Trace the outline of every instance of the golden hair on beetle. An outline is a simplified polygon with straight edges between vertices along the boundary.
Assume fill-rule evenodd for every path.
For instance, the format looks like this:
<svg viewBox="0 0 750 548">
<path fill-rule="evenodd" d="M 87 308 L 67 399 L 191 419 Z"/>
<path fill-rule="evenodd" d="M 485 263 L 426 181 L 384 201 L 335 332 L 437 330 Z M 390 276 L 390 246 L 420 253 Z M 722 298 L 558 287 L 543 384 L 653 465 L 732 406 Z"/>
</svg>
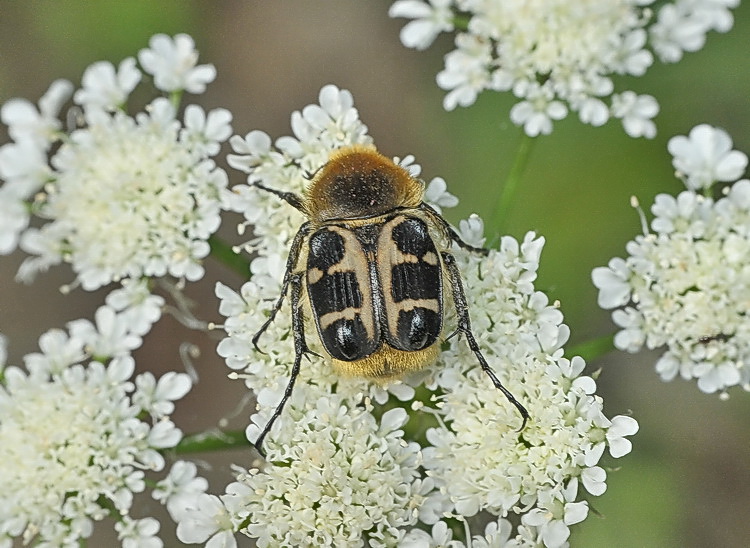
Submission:
<svg viewBox="0 0 750 548">
<path fill-rule="evenodd" d="M 424 193 L 424 182 L 415 178 L 404 168 L 396 164 L 389 158 L 381 154 L 372 145 L 352 145 L 338 149 L 332 153 L 327 163 L 316 172 L 305 194 L 304 207 L 311 221 L 315 224 L 337 219 L 359 219 L 375 217 L 400 208 L 417 208 L 422 201 Z"/>
</svg>

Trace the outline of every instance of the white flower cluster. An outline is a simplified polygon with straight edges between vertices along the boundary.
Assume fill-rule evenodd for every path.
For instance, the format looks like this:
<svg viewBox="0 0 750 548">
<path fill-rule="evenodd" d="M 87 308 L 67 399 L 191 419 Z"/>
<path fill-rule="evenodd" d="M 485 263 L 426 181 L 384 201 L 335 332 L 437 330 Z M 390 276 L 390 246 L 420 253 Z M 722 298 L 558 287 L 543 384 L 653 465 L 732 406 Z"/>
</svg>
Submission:
<svg viewBox="0 0 750 548">
<path fill-rule="evenodd" d="M 15 539 L 41 546 L 77 546 L 92 534 L 94 523 L 108 517 L 116 518 L 115 527 L 123 546 L 161 547 L 163 543 L 158 538 L 159 522 L 153 518 L 134 519 L 131 515 L 135 495 L 146 490 L 145 471 L 161 471 L 165 463 L 159 451 L 174 447 L 181 439 L 182 433 L 169 418 L 175 403 L 189 391 L 192 383 L 186 374 L 168 373 L 157 380 L 150 372 L 133 377 L 135 363 L 130 352 L 141 345 L 141 336 L 159 316 L 156 312 L 163 304 L 161 297 L 148 296 L 135 303 L 142 288 L 127 288 L 114 295 L 113 301 L 129 301 L 130 305 L 121 310 L 115 303 L 97 309 L 94 322 L 79 320 L 69 323 L 67 331 L 57 329 L 46 332 L 39 340 L 40 352 L 25 356 L 26 370 L 11 366 L 0 372 L 0 455 L 3 488 L 0 494 L 0 547 L 13 547 Z"/>
<path fill-rule="evenodd" d="M 483 90 L 509 91 L 520 100 L 511 108 L 510 119 L 530 136 L 550 133 L 555 120 L 563 119 L 573 110 L 584 123 L 599 127 L 611 118 L 621 119 L 627 135 L 653 137 L 656 129 L 652 119 L 658 112 L 658 104 L 651 95 L 638 95 L 632 91 L 615 92 L 614 75 L 642 76 L 653 63 L 654 53 L 664 62 L 677 62 L 684 52 L 701 49 L 708 31 L 727 32 L 734 22 L 729 8 L 738 6 L 740 0 L 673 0 L 653 9 L 654 0 L 578 0 L 398 0 L 390 7 L 389 16 L 412 19 L 401 31 L 401 42 L 408 47 L 425 50 L 441 32 L 455 32 L 455 49 L 445 56 L 445 68 L 437 76 L 437 84 L 447 92 L 443 106 L 448 110 L 473 104 Z"/>
<path fill-rule="evenodd" d="M 495 546 L 505 540 L 516 546 L 565 546 L 570 525 L 585 518 L 588 509 L 578 485 L 594 496 L 604 493 L 606 473 L 598 464 L 606 447 L 615 458 L 630 452 L 630 442 L 623 438 L 637 431 L 637 423 L 629 417 L 606 418 L 592 378 L 582 375 L 583 359 L 565 360 L 561 346 L 569 335 L 560 313 L 533 286 L 543 241 L 531 234 L 520 244 L 508 237 L 485 258 L 454 250 L 463 271 L 474 331 L 485 354 L 505 384 L 529 409 L 532 419 L 523 431 L 517 410 L 493 387 L 464 341 L 452 338 L 435 366 L 384 388 L 361 379 L 338 377 L 327 359 L 311 355 L 304 361 L 291 398 L 264 443 L 268 458 L 264 468 L 238 471 L 236 479 L 219 497 L 197 490 L 182 499 L 173 515 L 178 522 L 178 535 L 185 542 L 234 546 L 233 531 L 256 538 L 259 546 L 437 546 L 448 533 L 445 517 L 489 523 L 483 535 L 473 535 L 473 546 Z M 246 245 L 256 256 L 251 265 L 253 276 L 238 293 L 219 283 L 216 290 L 227 336 L 217 348 L 236 377 L 257 393 L 258 410 L 246 432 L 248 439 L 255 440 L 276 407 L 288 383 L 294 356 L 289 308 L 286 304 L 260 340 L 263 354 L 250 341 L 266 319 L 279 293 L 290 242 L 303 219 L 287 204 L 250 185 L 239 185 L 226 198 L 227 207 L 243 212 L 258 236 Z M 318 169 L 336 147 L 370 141 L 347 92 L 328 85 L 321 91 L 320 102 L 292 115 L 295 136 L 278 139 L 274 148 L 268 135 L 257 131 L 231 141 L 238 155 L 231 158 L 231 164 L 250 173 L 248 178 L 285 191 L 302 192 L 306 173 Z M 461 223 L 461 234 L 469 243 L 482 244 L 482 224 L 478 216 Z M 455 203 L 442 180 L 433 183 L 428 197 L 445 206 Z M 323 353 L 311 322 L 305 329 L 310 349 Z M 426 430 L 406 424 L 411 414 L 434 426 Z M 514 533 L 505 515 L 523 513 L 521 525 Z M 420 172 L 409 157 L 403 163 L 414 173 Z M 408 416 L 400 402 L 409 402 L 413 410 Z"/>
<path fill-rule="evenodd" d="M 125 110 L 127 99 L 144 76 L 133 58 L 124 59 L 117 68 L 107 62 L 96 62 L 85 70 L 81 88 L 73 93 L 73 85 L 65 81 L 55 81 L 36 106 L 19 98 L 3 104 L 0 116 L 14 142 L 0 147 L 0 177 L 4 182 L 0 190 L 0 253 L 10 253 L 19 245 L 31 256 L 20 269 L 19 278 L 28 279 L 35 273 L 62 262 L 70 263 L 84 289 L 92 290 L 120 279 L 168 275 L 193 281 L 203 276 L 202 260 L 209 252 L 208 238 L 220 225 L 220 193 L 227 185 L 227 176 L 211 159 L 231 133 L 231 114 L 222 108 L 206 113 L 200 106 L 188 105 L 180 122 L 176 107 L 181 91 L 202 92 L 216 74 L 211 65 L 196 66 L 197 56 L 191 37 L 156 35 L 138 57 L 145 72 L 151 75 L 158 90 L 171 93 L 171 100 L 160 96 L 132 118 Z M 57 116 L 71 95 L 79 110 L 81 126 L 66 132 Z M 28 228 L 31 211 L 44 221 L 41 228 Z"/>
<path fill-rule="evenodd" d="M 645 225 L 644 232 L 626 245 L 627 259 L 613 258 L 607 267 L 596 268 L 592 273 L 593 282 L 599 289 L 599 305 L 606 309 L 616 309 L 611 318 L 622 330 L 615 336 L 615 347 L 634 353 L 644 346 L 651 349 L 666 347 L 655 366 L 663 380 L 672 380 L 677 374 L 686 379 L 696 379 L 700 391 L 711 393 L 739 385 L 750 391 L 750 324 L 747 313 L 750 302 L 750 266 L 747 259 L 750 254 L 750 180 L 739 180 L 749 162 L 746 154 L 732 150 L 732 139 L 723 130 L 700 124 L 687 136 L 673 137 L 668 146 L 678 175 L 689 189 L 676 196 L 658 194 L 652 207 L 651 233 Z M 734 182 L 722 189 L 723 197 L 715 200 L 707 195 L 717 182 Z"/>
</svg>

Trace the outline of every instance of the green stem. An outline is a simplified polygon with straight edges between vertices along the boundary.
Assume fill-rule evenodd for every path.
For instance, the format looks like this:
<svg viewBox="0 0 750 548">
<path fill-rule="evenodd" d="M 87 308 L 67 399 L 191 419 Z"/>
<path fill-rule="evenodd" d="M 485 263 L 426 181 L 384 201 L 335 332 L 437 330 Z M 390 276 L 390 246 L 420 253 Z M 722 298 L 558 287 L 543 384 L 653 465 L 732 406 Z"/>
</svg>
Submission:
<svg viewBox="0 0 750 548">
<path fill-rule="evenodd" d="M 216 259 L 245 278 L 249 277 L 249 261 L 236 253 L 231 246 L 213 234 L 208 240 L 211 250 L 211 255 Z"/>
<path fill-rule="evenodd" d="M 616 349 L 614 345 L 614 334 L 610 334 L 581 343 L 567 349 L 565 353 L 567 357 L 580 356 L 589 362 L 606 354 Z"/>
<path fill-rule="evenodd" d="M 183 90 L 178 90 L 170 93 L 169 98 L 169 99 L 176 111 L 179 109 L 180 104 L 182 95 L 183 95 Z"/>
<path fill-rule="evenodd" d="M 454 17 L 452 19 L 453 26 L 456 31 L 467 31 L 469 26 L 470 18 L 469 16 L 454 13 Z"/>
<path fill-rule="evenodd" d="M 184 437 L 174 449 L 176 454 L 185 454 L 239 448 L 247 448 L 252 446 L 247 439 L 244 431 L 219 431 L 217 432 L 211 432 L 192 434 Z"/>
<path fill-rule="evenodd" d="M 494 209 L 490 215 L 489 220 L 487 234 L 491 237 L 496 237 L 500 236 L 505 228 L 504 224 L 512 207 L 516 192 L 523 174 L 528 164 L 528 162 L 535 139 L 523 132 L 519 146 L 513 163 L 499 196 Z"/>
</svg>

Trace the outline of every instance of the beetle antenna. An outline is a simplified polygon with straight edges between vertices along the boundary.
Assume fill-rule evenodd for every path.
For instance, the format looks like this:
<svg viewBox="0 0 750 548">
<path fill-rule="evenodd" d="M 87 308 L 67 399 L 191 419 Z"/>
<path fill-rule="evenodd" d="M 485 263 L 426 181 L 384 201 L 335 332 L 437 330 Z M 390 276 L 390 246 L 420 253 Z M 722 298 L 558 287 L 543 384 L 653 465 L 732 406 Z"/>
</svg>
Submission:
<svg viewBox="0 0 750 548">
<path fill-rule="evenodd" d="M 256 182 L 252 185 L 277 196 L 290 204 L 290 205 L 304 214 L 307 215 L 307 211 L 304 205 L 304 200 L 298 195 L 291 192 L 286 192 L 268 187 L 258 182 Z"/>
</svg>

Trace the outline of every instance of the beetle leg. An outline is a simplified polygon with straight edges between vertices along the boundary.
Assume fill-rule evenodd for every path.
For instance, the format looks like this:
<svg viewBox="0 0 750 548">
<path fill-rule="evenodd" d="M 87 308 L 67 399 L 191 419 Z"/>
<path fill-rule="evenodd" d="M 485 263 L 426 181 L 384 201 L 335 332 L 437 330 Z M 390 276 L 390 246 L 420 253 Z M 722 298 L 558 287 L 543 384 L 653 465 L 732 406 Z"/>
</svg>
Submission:
<svg viewBox="0 0 750 548">
<path fill-rule="evenodd" d="M 490 251 L 487 249 L 473 246 L 465 242 L 443 217 L 432 207 L 429 204 L 422 202 L 419 207 L 421 209 L 429 216 L 431 220 L 441 227 L 450 238 L 454 242 L 463 249 L 486 256 Z"/>
<path fill-rule="evenodd" d="M 297 273 L 292 276 L 290 281 L 291 289 L 292 321 L 292 327 L 295 353 L 295 357 L 289 381 L 282 397 L 274 412 L 254 444 L 259 453 L 265 457 L 265 454 L 262 449 L 262 444 L 264 439 L 281 413 L 286 403 L 290 397 L 296 380 L 300 371 L 301 360 L 307 349 L 304 333 L 304 325 L 302 315 L 302 308 L 300 305 L 300 300 L 302 285 L 302 273 Z"/>
<path fill-rule="evenodd" d="M 277 313 L 281 307 L 286 296 L 293 273 L 296 268 L 304 238 L 310 233 L 311 227 L 311 223 L 306 221 L 301 227 L 295 236 L 290 247 L 280 296 L 272 309 L 268 318 L 252 338 L 252 343 L 257 351 L 263 353 L 258 346 L 258 341 L 261 336 L 274 320 Z"/>
<path fill-rule="evenodd" d="M 526 409 L 500 381 L 485 359 L 475 338 L 472 333 L 468 311 L 468 306 L 461 280 L 460 274 L 453 255 L 447 252 L 442 252 L 441 255 L 450 279 L 453 297 L 458 319 L 458 331 L 464 335 L 470 348 L 477 358 L 483 371 L 489 376 L 494 386 L 502 392 L 510 403 L 514 405 L 524 419 L 520 431 L 524 428 L 530 416 Z"/>
</svg>

